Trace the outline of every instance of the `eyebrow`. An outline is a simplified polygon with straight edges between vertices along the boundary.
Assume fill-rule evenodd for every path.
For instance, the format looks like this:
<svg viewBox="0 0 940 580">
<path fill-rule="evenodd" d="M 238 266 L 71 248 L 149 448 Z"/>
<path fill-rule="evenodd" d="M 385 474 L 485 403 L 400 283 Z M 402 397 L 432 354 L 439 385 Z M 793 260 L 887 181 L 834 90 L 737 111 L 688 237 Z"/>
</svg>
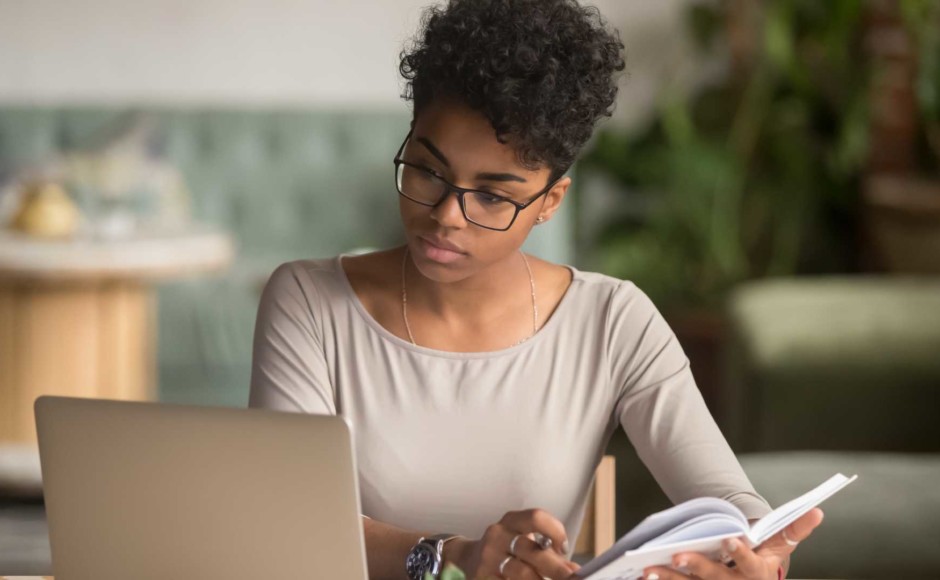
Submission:
<svg viewBox="0 0 940 580">
<path fill-rule="evenodd" d="M 475 180 L 496 181 L 506 182 L 511 181 L 527 183 L 526 178 L 510 173 L 503 173 L 481 172 L 476 175 Z M 446 167 L 450 168 L 449 161 L 431 141 L 424 137 L 419 137 L 415 140 L 422 144 L 433 155 L 443 163 Z"/>
</svg>

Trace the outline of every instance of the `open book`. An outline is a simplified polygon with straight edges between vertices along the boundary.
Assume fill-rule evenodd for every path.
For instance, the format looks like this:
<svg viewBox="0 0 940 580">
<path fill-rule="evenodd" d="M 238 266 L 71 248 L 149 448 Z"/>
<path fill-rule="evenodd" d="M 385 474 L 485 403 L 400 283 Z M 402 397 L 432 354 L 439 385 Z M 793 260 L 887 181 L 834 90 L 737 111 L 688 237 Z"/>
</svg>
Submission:
<svg viewBox="0 0 940 580">
<path fill-rule="evenodd" d="M 742 512 L 728 501 L 712 497 L 704 497 L 687 501 L 648 517 L 614 544 L 611 548 L 584 565 L 577 573 L 579 578 L 594 580 L 631 580 L 641 577 L 645 567 L 657 565 L 669 566 L 673 555 L 682 552 L 698 552 L 718 561 L 722 551 L 722 540 L 738 536 L 752 548 L 758 546 L 797 519 L 856 479 L 856 474 L 850 478 L 840 474 L 835 475 L 811 491 L 782 505 L 750 526 Z"/>
</svg>

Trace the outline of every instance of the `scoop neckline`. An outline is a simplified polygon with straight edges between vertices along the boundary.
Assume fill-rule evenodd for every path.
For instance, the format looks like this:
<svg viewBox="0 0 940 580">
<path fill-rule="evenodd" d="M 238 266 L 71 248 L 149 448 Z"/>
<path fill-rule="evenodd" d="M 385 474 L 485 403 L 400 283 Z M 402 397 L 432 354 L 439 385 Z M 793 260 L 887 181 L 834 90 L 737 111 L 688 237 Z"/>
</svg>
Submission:
<svg viewBox="0 0 940 580">
<path fill-rule="evenodd" d="M 454 359 L 474 359 L 493 358 L 509 355 L 530 347 L 539 341 L 557 326 L 560 316 L 566 308 L 575 283 L 581 279 L 580 270 L 568 264 L 560 264 L 570 270 L 572 275 L 571 281 L 558 303 L 550 318 L 543 324 L 535 334 L 525 341 L 509 347 L 490 351 L 468 352 L 449 351 L 436 349 L 414 344 L 394 334 L 378 322 L 368 311 L 357 295 L 342 265 L 342 258 L 356 256 L 350 253 L 340 253 L 334 259 L 334 263 L 345 290 L 348 294 L 356 310 L 366 323 L 384 339 L 404 349 L 426 355 Z"/>
</svg>

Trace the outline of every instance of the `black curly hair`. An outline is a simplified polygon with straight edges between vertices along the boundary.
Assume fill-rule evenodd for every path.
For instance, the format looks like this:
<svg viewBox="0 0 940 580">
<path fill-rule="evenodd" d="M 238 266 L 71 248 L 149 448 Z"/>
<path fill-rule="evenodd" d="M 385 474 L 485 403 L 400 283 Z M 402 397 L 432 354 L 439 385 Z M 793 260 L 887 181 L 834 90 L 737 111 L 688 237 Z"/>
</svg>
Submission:
<svg viewBox="0 0 940 580">
<path fill-rule="evenodd" d="M 451 0 L 444 6 L 429 6 L 423 14 L 421 28 L 409 49 L 400 53 L 399 73 L 407 80 L 403 98 L 413 101 L 414 118 L 436 97 L 454 98 L 486 116 L 495 129 L 497 139 L 504 144 L 510 135 L 520 163 L 532 171 L 544 165 L 552 169 L 552 179 L 558 179 L 571 165 L 601 116 L 611 116 L 617 91 L 616 72 L 624 70 L 623 45 L 616 30 L 610 30 L 596 7 L 580 5 L 576 0 Z"/>
</svg>

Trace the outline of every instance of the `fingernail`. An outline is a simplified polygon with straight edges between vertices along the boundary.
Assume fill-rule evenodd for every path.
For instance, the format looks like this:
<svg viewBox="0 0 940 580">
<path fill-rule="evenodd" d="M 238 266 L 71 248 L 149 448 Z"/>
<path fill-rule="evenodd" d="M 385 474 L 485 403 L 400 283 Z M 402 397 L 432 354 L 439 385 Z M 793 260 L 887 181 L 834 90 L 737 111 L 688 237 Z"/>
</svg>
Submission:
<svg viewBox="0 0 940 580">
<path fill-rule="evenodd" d="M 729 539 L 725 541 L 725 546 L 728 551 L 733 553 L 738 549 L 739 545 L 737 540 L 733 539 Z"/>
<path fill-rule="evenodd" d="M 659 580 L 659 576 L 657 573 L 653 572 L 654 573 L 651 573 L 646 576 L 646 580 Z"/>
<path fill-rule="evenodd" d="M 682 557 L 677 559 L 676 564 L 675 562 L 676 567 L 685 567 L 688 565 L 688 561 L 686 557 Z"/>
<path fill-rule="evenodd" d="M 569 543 L 567 539 L 563 542 L 562 548 L 563 552 L 567 554 L 569 551 Z"/>
</svg>

